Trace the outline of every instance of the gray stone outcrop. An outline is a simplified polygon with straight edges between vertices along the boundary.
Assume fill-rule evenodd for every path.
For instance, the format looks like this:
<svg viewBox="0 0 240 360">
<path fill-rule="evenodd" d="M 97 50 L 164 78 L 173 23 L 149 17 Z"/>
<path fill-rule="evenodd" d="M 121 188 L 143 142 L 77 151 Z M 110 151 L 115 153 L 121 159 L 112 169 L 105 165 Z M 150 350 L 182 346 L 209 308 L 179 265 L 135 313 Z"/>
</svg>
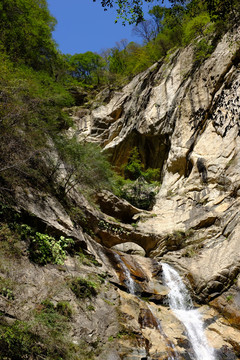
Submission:
<svg viewBox="0 0 240 360">
<path fill-rule="evenodd" d="M 138 215 L 137 229 L 145 238 L 147 243 L 152 233 L 151 245 L 147 250 L 152 257 L 161 257 L 174 264 L 183 272 L 190 276 L 196 295 L 203 299 L 215 297 L 229 287 L 238 274 L 240 269 L 239 239 L 240 233 L 239 223 L 240 165 L 239 115 L 240 103 L 239 41 L 240 37 L 239 29 L 235 28 L 231 33 L 226 34 L 218 44 L 212 54 L 198 67 L 194 66 L 194 50 L 191 46 L 173 53 L 167 62 L 159 62 L 133 79 L 131 83 L 113 96 L 107 105 L 98 107 L 85 117 L 79 120 L 84 125 L 78 136 L 88 136 L 89 141 L 98 141 L 111 155 L 113 164 L 117 166 L 126 162 L 131 148 L 137 146 L 145 166 L 160 168 L 162 183 L 151 217 Z"/>
</svg>

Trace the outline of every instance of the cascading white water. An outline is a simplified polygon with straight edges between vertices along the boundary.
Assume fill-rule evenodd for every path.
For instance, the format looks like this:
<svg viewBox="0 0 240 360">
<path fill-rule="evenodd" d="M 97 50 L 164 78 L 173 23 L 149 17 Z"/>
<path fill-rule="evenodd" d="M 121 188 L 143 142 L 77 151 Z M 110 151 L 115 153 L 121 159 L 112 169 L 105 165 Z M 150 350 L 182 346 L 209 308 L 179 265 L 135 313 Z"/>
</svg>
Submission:
<svg viewBox="0 0 240 360">
<path fill-rule="evenodd" d="M 132 294 L 135 294 L 135 283 L 131 276 L 129 269 L 127 267 L 119 255 L 120 254 L 115 253 L 114 255 L 116 259 L 120 265 L 125 276 L 125 283 L 129 292 Z"/>
<path fill-rule="evenodd" d="M 114 253 L 115 259 L 117 260 L 121 267 L 125 277 L 125 283 L 130 294 L 136 295 L 136 290 L 135 283 L 131 276 L 131 274 L 129 270 L 119 255 L 120 254 Z M 171 348 L 174 355 L 168 355 L 168 360 L 178 360 L 179 358 L 177 353 L 175 350 L 174 346 L 169 340 L 163 332 L 161 326 L 159 319 L 155 316 L 152 310 L 150 305 L 146 303 L 148 308 L 156 322 L 158 331 L 160 332 L 165 339 L 169 346 Z"/>
<path fill-rule="evenodd" d="M 193 306 L 191 298 L 187 289 L 178 273 L 171 267 L 167 264 L 162 264 L 163 274 L 165 283 L 168 287 L 170 291 L 168 295 L 170 308 L 171 308 L 177 317 L 183 324 L 185 327 L 194 352 L 194 360 L 215 360 L 214 351 L 208 344 L 205 334 L 204 335 L 203 323 L 201 319 L 201 316 L 197 309 L 193 309 Z"/>
</svg>

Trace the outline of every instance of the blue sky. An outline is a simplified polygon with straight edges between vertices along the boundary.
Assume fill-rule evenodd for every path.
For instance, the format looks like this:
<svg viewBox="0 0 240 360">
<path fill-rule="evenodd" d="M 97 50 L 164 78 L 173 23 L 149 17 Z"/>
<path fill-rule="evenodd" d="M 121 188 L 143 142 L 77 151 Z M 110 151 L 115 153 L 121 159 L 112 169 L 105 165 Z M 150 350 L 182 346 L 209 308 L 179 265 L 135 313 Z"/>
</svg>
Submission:
<svg viewBox="0 0 240 360">
<path fill-rule="evenodd" d="M 115 42 L 126 39 L 140 43 L 142 40 L 132 34 L 132 26 L 128 25 L 124 26 L 121 23 L 121 19 L 116 25 L 114 22 L 116 17 L 116 13 L 112 8 L 105 12 L 100 4 L 100 0 L 93 2 L 93 0 L 48 0 L 48 3 L 51 14 L 57 19 L 58 23 L 54 32 L 53 36 L 59 46 L 59 48 L 63 53 L 67 54 L 83 53 L 87 51 L 100 52 L 105 49 L 110 48 L 115 46 Z M 144 8 L 146 15 L 150 5 L 145 4 Z"/>
</svg>

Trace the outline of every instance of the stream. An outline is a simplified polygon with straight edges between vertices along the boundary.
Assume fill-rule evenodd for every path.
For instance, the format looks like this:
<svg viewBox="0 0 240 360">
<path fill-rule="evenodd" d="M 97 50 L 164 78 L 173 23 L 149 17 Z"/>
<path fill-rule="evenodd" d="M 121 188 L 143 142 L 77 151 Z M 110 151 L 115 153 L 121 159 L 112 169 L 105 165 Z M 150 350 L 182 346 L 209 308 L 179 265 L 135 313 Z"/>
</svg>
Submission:
<svg viewBox="0 0 240 360">
<path fill-rule="evenodd" d="M 203 321 L 201 320 L 201 316 L 198 310 L 193 308 L 193 305 L 191 297 L 186 287 L 178 273 L 169 264 L 161 263 L 162 267 L 164 283 L 169 289 L 168 297 L 169 305 L 175 315 L 183 324 L 186 330 L 186 334 L 189 340 L 193 353 L 188 354 L 192 360 L 216 360 L 213 349 L 208 344 L 204 331 Z M 119 254 L 115 253 L 114 255 L 124 275 L 125 279 L 124 281 L 130 294 L 136 295 L 135 286 L 135 282 L 131 276 L 131 273 L 121 258 Z M 159 319 L 155 316 L 150 304 L 146 303 L 148 308 L 156 322 L 158 330 L 165 339 L 171 349 L 172 354 L 168 354 L 168 360 L 178 360 L 179 356 L 172 343 L 163 332 L 161 326 Z"/>
<path fill-rule="evenodd" d="M 114 255 L 122 270 L 125 277 L 124 281 L 127 288 L 130 294 L 135 295 L 137 298 L 135 287 L 135 281 L 132 279 L 131 274 L 129 270 L 121 258 L 119 254 L 115 253 Z M 155 316 L 150 304 L 146 303 L 147 307 L 155 321 L 157 325 L 157 329 L 159 332 L 163 337 L 171 350 L 168 355 L 168 360 L 179 360 L 179 357 L 176 351 L 172 342 L 168 339 L 166 335 L 163 331 L 160 322 L 160 320 Z M 173 353 L 174 355 L 171 354 Z"/>
<path fill-rule="evenodd" d="M 191 357 L 191 359 L 196 360 L 215 360 L 214 351 L 208 344 L 207 339 L 204 333 L 203 321 L 201 320 L 201 316 L 198 310 L 193 308 L 192 300 L 188 291 L 177 271 L 167 264 L 162 264 L 163 274 L 164 280 L 166 285 L 170 290 L 168 295 L 169 303 L 170 308 L 172 309 L 177 318 L 181 321 L 185 328 L 194 353 L 194 358 Z"/>
</svg>

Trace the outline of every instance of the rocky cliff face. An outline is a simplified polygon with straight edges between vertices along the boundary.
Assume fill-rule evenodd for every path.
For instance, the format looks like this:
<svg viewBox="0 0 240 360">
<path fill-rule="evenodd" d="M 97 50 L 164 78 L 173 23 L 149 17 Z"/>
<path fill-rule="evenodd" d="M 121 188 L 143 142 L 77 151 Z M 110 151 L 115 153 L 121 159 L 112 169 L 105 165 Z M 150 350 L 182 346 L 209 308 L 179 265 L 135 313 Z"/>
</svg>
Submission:
<svg viewBox="0 0 240 360">
<path fill-rule="evenodd" d="M 1 316 L 10 324 L 16 319 L 26 322 L 44 310 L 44 300 L 50 299 L 55 310 L 62 301 L 70 303 L 73 311 L 68 322 L 68 341 L 74 348 L 78 359 L 126 360 L 195 359 L 184 327 L 167 305 L 168 288 L 163 285 L 161 262 L 167 262 L 177 269 L 188 286 L 203 318 L 206 335 L 211 346 L 215 348 L 216 359 L 240 359 L 240 255 L 239 248 L 240 226 L 239 222 L 240 192 L 240 67 L 240 31 L 236 28 L 219 42 L 211 56 L 198 66 L 194 60 L 194 51 L 191 46 L 173 53 L 167 61 L 158 63 L 133 79 L 131 83 L 113 95 L 109 103 L 91 110 L 78 109 L 74 115 L 78 136 L 100 143 L 103 148 L 111 154 L 112 164 L 119 166 L 126 162 L 133 147 L 137 145 L 145 167 L 160 168 L 162 184 L 152 211 L 142 211 L 106 192 L 97 195 L 101 210 L 94 208 L 75 189 L 69 192 L 67 201 L 80 210 L 77 223 L 56 197 L 41 193 L 35 189 L 17 189 L 15 195 L 19 211 L 28 223 L 34 223 L 44 231 L 74 238 L 77 251 L 68 257 L 63 266 L 49 265 L 42 267 L 28 261 L 27 244 L 19 244 L 18 261 L 4 246 L 4 237 L 1 232 L 6 261 L 0 265 L 0 280 L 5 284 L 10 278 L 14 298 L 0 291 Z M 72 289 L 72 281 L 80 278 L 85 279 L 91 292 L 79 297 Z M 129 291 L 129 275 L 134 282 L 134 294 Z M 137 221 L 136 225 L 131 225 L 132 220 Z"/>
<path fill-rule="evenodd" d="M 240 35 L 239 29 L 235 28 L 231 33 L 226 34 L 216 47 L 212 55 L 199 66 L 194 65 L 194 51 L 191 46 L 173 53 L 167 62 L 159 62 L 143 73 L 134 78 L 132 82 L 113 96 L 109 104 L 98 107 L 86 116 L 78 117 L 79 135 L 87 135 L 90 141 L 97 141 L 110 153 L 113 164 L 118 166 L 127 161 L 131 149 L 137 145 L 145 167 L 161 168 L 162 186 L 157 196 L 155 205 L 152 211 L 139 214 L 135 234 L 140 233 L 139 237 L 132 236 L 133 241 L 141 245 L 150 257 L 161 259 L 174 265 L 190 282 L 196 299 L 202 302 L 210 302 L 212 306 L 224 313 L 229 320 L 239 327 L 239 287 L 237 287 L 240 269 L 239 237 L 240 233 L 239 221 L 240 167 L 240 117 L 240 73 L 239 69 L 240 55 L 239 45 Z M 231 305 L 225 299 L 231 295 Z M 119 243 L 129 239 L 122 237 Z M 111 239 L 108 245 L 112 246 Z"/>
<path fill-rule="evenodd" d="M 240 160 L 239 147 L 240 122 L 239 118 L 240 104 L 239 39 L 239 29 L 235 29 L 221 40 L 210 57 L 199 66 L 194 65 L 194 52 L 191 46 L 173 54 L 167 62 L 157 64 L 138 76 L 120 92 L 114 95 L 109 103 L 94 110 L 86 116 L 78 119 L 80 135 L 87 134 L 89 139 L 100 142 L 103 147 L 111 153 L 112 161 L 116 166 L 127 161 L 130 149 L 134 146 L 138 147 L 143 161 L 146 167 L 161 168 L 162 185 L 151 213 L 139 215 L 137 229 L 147 241 L 141 244 L 151 257 L 161 257 L 175 264 L 181 271 L 190 276 L 194 292 L 202 299 L 210 299 L 229 287 L 237 276 L 240 270 L 239 237 L 240 232 L 239 225 Z M 149 237 L 154 237 L 149 246 Z"/>
</svg>

